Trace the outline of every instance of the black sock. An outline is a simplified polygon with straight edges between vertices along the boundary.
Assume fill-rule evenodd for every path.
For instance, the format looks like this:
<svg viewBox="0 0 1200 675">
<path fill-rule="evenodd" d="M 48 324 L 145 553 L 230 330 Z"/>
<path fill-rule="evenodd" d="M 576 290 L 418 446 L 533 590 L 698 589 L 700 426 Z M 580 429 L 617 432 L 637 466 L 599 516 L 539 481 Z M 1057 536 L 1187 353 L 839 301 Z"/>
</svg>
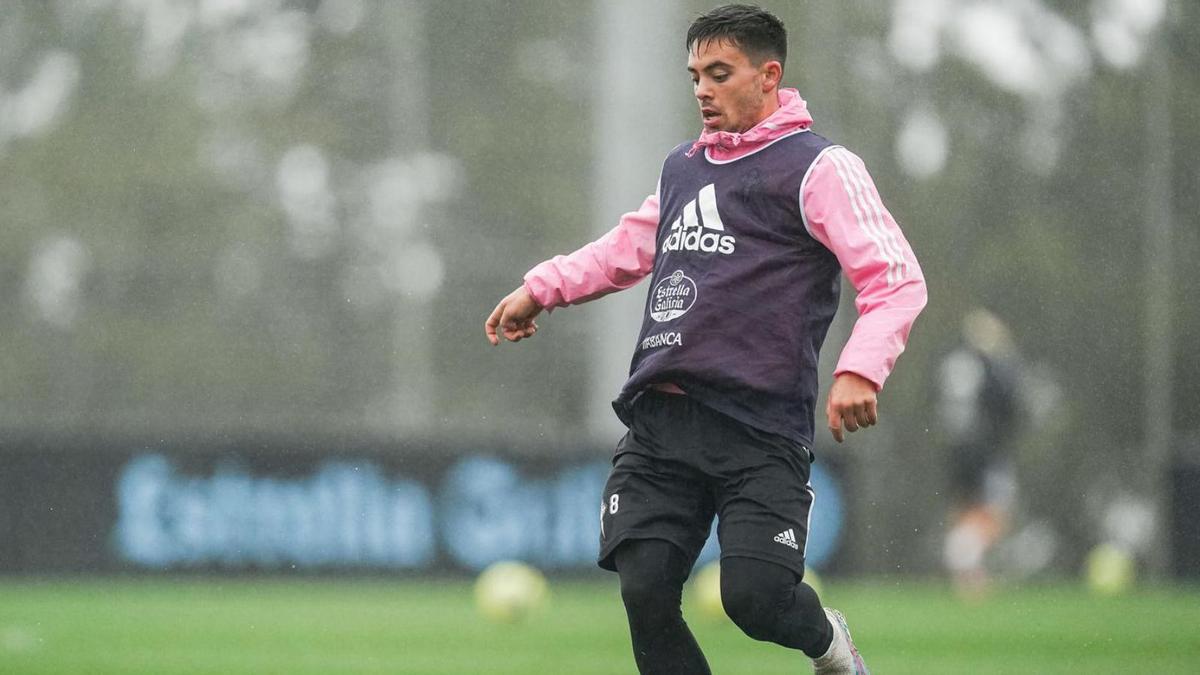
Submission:
<svg viewBox="0 0 1200 675">
<path fill-rule="evenodd" d="M 828 651 L 833 639 L 833 630 L 825 614 L 820 600 L 813 588 L 802 582 L 794 572 L 779 564 L 743 557 L 729 557 L 721 560 L 721 583 L 722 601 L 727 612 L 737 625 L 751 637 L 801 650 L 811 658 L 820 657 Z"/>
<path fill-rule="evenodd" d="M 615 562 L 620 579 L 622 596 L 627 612 L 636 663 L 641 675 L 710 675 L 709 666 L 682 616 L 681 607 L 682 586 L 692 566 L 676 546 L 662 539 L 627 540 L 615 552 Z"/>
</svg>

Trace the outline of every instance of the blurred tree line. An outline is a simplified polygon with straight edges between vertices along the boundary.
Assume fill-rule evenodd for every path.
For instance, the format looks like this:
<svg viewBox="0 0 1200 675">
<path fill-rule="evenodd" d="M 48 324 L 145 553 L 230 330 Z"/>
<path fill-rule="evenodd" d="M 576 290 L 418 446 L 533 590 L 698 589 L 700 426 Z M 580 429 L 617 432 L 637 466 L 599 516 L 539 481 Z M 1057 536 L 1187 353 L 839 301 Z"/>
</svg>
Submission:
<svg viewBox="0 0 1200 675">
<path fill-rule="evenodd" d="M 586 308 L 554 315 L 529 347 L 488 354 L 480 326 L 488 310 L 536 262 L 591 239 L 592 114 L 606 94 L 593 86 L 605 46 L 594 43 L 592 3 L 383 0 L 93 0 L 88 2 L 12 0 L 0 8 L 0 237 L 0 421 L 8 431 L 177 433 L 328 432 L 434 436 L 541 446 L 588 447 L 597 439 L 579 438 L 590 343 L 603 337 Z M 1146 344 L 1168 329 L 1175 347 L 1168 393 L 1176 435 L 1195 430 L 1188 413 L 1200 408 L 1200 312 L 1196 312 L 1200 159 L 1200 7 L 1190 2 L 1165 3 L 1162 19 L 1102 20 L 1130 3 L 1034 0 L 1022 3 L 764 2 L 784 19 L 794 36 L 785 80 L 808 97 L 819 131 L 862 155 L 925 268 L 931 301 L 883 398 L 885 427 L 857 437 L 847 459 L 868 487 L 864 499 L 894 505 L 872 523 L 897 536 L 887 555 L 919 568 L 930 563 L 925 536 L 900 536 L 915 527 L 932 537 L 940 522 L 941 439 L 933 389 L 938 361 L 958 340 L 959 318 L 979 305 L 1003 317 L 1044 388 L 1020 451 L 1030 510 L 1080 514 L 1089 493 L 1144 471 Z M 1146 259 L 1147 165 L 1163 158 L 1148 139 L 1146 116 L 1160 104 L 1167 118 L 1173 261 Z M 1152 45 L 1160 46 L 1170 80 L 1162 97 L 1150 86 Z M 1170 297 L 1170 328 L 1147 324 L 1148 300 Z M 647 96 L 689 97 L 683 47 L 684 22 L 679 30 L 679 87 Z M 1147 266 L 1170 264 L 1170 287 L 1147 286 Z M 691 117 L 679 120 L 680 138 L 662 138 L 662 153 L 700 128 Z M 689 17 L 713 4 L 679 0 Z M 841 349 L 836 334 L 825 351 L 828 361 Z"/>
<path fill-rule="evenodd" d="M 0 188 L 7 321 L 0 337 L 4 424 L 20 428 L 151 430 L 356 430 L 437 434 L 485 418 L 498 403 L 474 365 L 482 337 L 479 299 L 518 278 L 523 242 L 545 235 L 566 247 L 570 236 L 545 224 L 572 223 L 588 196 L 578 167 L 586 164 L 586 91 L 569 72 L 544 73 L 539 60 L 570 56 L 567 67 L 580 61 L 588 14 L 536 3 L 482 13 L 474 2 L 147 2 L 9 2 L 0 13 L 3 48 L 0 63 L 0 165 L 8 178 Z M 548 393 L 540 398 L 555 415 L 561 396 Z"/>
</svg>

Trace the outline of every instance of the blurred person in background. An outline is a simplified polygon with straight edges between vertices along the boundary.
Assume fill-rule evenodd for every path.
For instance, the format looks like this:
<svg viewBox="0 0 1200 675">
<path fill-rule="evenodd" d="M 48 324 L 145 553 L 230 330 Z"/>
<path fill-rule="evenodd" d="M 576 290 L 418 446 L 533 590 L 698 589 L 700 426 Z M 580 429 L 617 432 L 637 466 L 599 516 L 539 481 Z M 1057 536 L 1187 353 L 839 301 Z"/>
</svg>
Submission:
<svg viewBox="0 0 1200 675">
<path fill-rule="evenodd" d="M 943 416 L 942 425 L 949 435 L 950 487 L 953 502 L 943 552 L 943 560 L 959 594 L 968 599 L 981 597 L 989 587 L 988 554 L 1009 530 L 1017 487 L 1012 455 L 1012 442 L 1021 425 L 1020 360 L 1007 326 L 988 310 L 977 308 L 967 313 L 962 322 L 961 343 L 941 361 L 938 381 L 939 409 Z"/>
<path fill-rule="evenodd" d="M 484 324 L 490 343 L 533 337 L 540 311 L 586 302 L 651 278 L 644 318 L 627 381 L 613 406 L 629 431 L 618 444 L 601 505 L 600 566 L 618 573 L 639 672 L 706 674 L 710 668 L 681 614 L 681 591 L 717 515 L 721 552 L 721 598 L 727 614 L 751 637 L 804 651 L 819 673 L 867 673 L 841 614 L 824 608 L 815 591 L 803 581 L 808 519 L 814 496 L 808 483 L 814 436 L 818 353 L 837 308 L 843 272 L 856 287 L 859 317 L 836 368 L 825 411 L 833 439 L 877 423 L 877 397 L 927 299 L 922 271 L 899 227 L 883 205 L 861 158 L 811 131 L 812 118 L 797 90 L 780 87 L 788 43 L 782 22 L 757 7 L 728 4 L 697 18 L 686 35 L 687 64 L 704 127 L 699 139 L 678 145 L 666 158 L 656 191 L 606 235 L 573 253 L 540 263 L 526 274 L 522 285 L 500 301 Z"/>
</svg>

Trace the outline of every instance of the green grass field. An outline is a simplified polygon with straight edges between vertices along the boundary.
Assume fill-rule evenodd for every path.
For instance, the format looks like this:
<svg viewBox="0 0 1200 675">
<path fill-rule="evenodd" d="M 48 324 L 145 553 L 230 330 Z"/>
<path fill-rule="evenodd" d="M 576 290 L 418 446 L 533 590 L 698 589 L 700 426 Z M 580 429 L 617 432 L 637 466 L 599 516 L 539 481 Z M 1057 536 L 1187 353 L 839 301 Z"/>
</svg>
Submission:
<svg viewBox="0 0 1200 675">
<path fill-rule="evenodd" d="M 519 625 L 496 625 L 482 620 L 474 610 L 468 582 L 381 581 L 187 580 L 180 581 L 0 580 L 0 674 L 205 673 L 606 674 L 635 673 L 614 576 L 590 581 L 553 582 L 551 606 Z M 1200 588 L 1164 588 L 1099 599 L 1068 585 L 1004 591 L 979 604 L 965 605 L 934 584 L 825 582 L 825 600 L 844 610 L 869 665 L 878 674 L 1200 673 Z M 757 675 L 810 672 L 800 654 L 745 638 L 731 623 L 697 617 L 689 604 L 689 620 L 716 674 Z"/>
</svg>

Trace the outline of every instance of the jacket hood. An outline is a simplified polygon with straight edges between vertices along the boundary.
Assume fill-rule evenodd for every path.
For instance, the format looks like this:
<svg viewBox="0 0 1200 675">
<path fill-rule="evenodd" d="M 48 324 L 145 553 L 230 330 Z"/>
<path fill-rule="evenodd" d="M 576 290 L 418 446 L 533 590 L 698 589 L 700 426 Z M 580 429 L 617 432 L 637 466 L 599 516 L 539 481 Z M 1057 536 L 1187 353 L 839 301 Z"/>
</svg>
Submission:
<svg viewBox="0 0 1200 675">
<path fill-rule="evenodd" d="M 737 158 L 781 137 L 812 126 L 813 119 L 807 108 L 807 104 L 796 89 L 786 88 L 778 91 L 779 109 L 750 129 L 741 133 L 722 131 L 704 131 L 686 155 L 690 157 L 702 149 L 707 149 L 710 157 L 722 161 Z"/>
</svg>

